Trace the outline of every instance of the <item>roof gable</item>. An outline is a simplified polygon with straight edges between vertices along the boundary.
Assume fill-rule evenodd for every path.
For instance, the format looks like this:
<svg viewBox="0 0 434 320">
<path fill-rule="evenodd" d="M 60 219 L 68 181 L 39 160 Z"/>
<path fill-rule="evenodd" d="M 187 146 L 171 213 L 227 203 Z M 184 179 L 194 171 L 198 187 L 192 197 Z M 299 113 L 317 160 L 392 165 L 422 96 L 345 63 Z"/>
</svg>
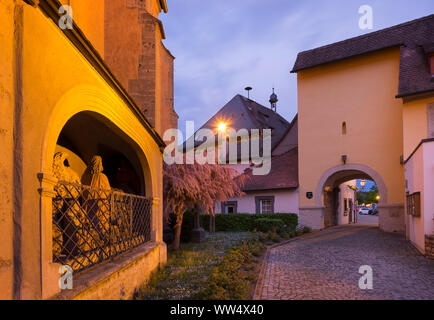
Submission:
<svg viewBox="0 0 434 320">
<path fill-rule="evenodd" d="M 253 129 L 272 129 L 272 149 L 280 142 L 290 126 L 289 122 L 271 109 L 261 105 L 256 102 L 238 94 L 225 105 L 199 129 L 210 129 L 216 132 L 217 127 L 219 122 L 223 121 L 227 123 L 228 127 L 236 130 L 245 129 L 249 131 Z M 195 146 L 201 145 L 201 142 L 196 141 Z M 191 136 L 188 140 L 192 139 Z"/>
<path fill-rule="evenodd" d="M 403 97 L 434 90 L 434 83 L 431 76 L 428 63 L 427 50 L 433 47 L 434 41 L 434 14 L 428 16 L 381 30 L 335 43 L 314 49 L 305 51 L 299 53 L 293 68 L 291 72 L 296 72 L 328 63 L 334 62 L 372 52 L 393 47 L 401 47 L 400 72 L 398 93 L 397 97 Z"/>
<path fill-rule="evenodd" d="M 417 44 L 421 45 L 434 42 L 434 14 L 425 17 L 401 24 L 363 35 L 313 49 L 305 51 L 299 53 L 293 68 L 291 72 L 295 72 L 323 64 L 341 60 L 347 58 L 367 53 L 396 46 Z"/>
</svg>

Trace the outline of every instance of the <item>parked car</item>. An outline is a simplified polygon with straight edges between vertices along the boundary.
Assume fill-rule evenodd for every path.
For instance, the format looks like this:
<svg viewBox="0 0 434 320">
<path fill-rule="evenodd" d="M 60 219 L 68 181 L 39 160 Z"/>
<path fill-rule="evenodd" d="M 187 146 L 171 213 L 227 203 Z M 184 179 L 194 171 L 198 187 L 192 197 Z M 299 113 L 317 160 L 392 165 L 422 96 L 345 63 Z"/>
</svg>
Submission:
<svg viewBox="0 0 434 320">
<path fill-rule="evenodd" d="M 372 211 L 373 210 L 367 207 L 360 207 L 358 213 L 364 215 L 366 215 L 371 214 Z"/>
</svg>

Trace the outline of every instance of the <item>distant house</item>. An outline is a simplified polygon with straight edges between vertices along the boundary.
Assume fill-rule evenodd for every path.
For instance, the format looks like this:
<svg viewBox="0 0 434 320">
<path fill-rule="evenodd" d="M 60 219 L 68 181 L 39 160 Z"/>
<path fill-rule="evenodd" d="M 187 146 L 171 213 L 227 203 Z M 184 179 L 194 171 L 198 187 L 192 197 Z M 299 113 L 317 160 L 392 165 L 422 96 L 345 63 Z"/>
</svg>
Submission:
<svg viewBox="0 0 434 320">
<path fill-rule="evenodd" d="M 248 169 L 249 178 L 242 189 L 247 194 L 242 197 L 232 198 L 225 202 L 218 203 L 215 209 L 216 213 L 298 213 L 298 147 L 296 146 L 278 155 L 272 155 L 271 166 L 271 172 L 267 175 L 252 175 L 251 170 Z M 296 124 L 296 117 L 294 121 Z"/>
<path fill-rule="evenodd" d="M 217 131 L 220 123 L 224 122 L 230 128 L 237 130 L 244 128 L 250 132 L 254 129 L 271 129 L 271 171 L 266 175 L 252 175 L 253 163 L 242 164 L 240 157 L 237 164 L 225 164 L 225 166 L 232 167 L 240 173 L 246 173 L 249 177 L 242 189 L 246 194 L 241 197 L 231 198 L 224 202 L 216 202 L 215 213 L 229 214 L 238 213 L 256 214 L 261 213 L 299 213 L 299 183 L 298 160 L 299 156 L 298 139 L 298 115 L 296 115 L 290 123 L 276 112 L 277 97 L 274 92 L 270 98 L 270 109 L 252 100 L 238 94 L 224 106 L 200 128 Z M 339 213 L 336 217 L 336 224 L 346 224 L 354 222 L 353 216 L 355 205 L 355 192 L 347 186 L 355 185 L 355 181 L 339 184 L 340 191 L 337 206 Z M 201 142 L 195 141 L 195 147 Z M 237 150 L 240 151 L 240 145 Z"/>
<path fill-rule="evenodd" d="M 237 95 L 224 106 L 200 128 L 215 130 L 222 121 L 234 130 L 246 129 L 250 132 L 254 129 L 271 129 L 271 144 L 272 156 L 270 173 L 266 175 L 252 175 L 253 162 L 242 164 L 238 156 L 238 164 L 225 164 L 235 169 L 240 173 L 247 173 L 250 177 L 242 188 L 246 195 L 242 197 L 232 198 L 222 203 L 216 202 L 215 213 L 298 213 L 298 178 L 297 115 L 290 123 L 275 111 L 275 103 L 278 97 L 273 93 L 270 99 L 271 109 L 263 106 L 252 100 L 241 95 Z"/>
</svg>

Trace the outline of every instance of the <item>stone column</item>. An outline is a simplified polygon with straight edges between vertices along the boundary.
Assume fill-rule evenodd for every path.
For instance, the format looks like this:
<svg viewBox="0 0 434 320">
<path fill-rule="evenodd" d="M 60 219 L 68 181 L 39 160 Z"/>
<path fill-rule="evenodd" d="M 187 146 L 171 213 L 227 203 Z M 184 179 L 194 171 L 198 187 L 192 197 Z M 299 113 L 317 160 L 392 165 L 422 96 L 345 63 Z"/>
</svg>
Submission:
<svg viewBox="0 0 434 320">
<path fill-rule="evenodd" d="M 434 234 L 432 235 L 425 235 L 425 255 L 427 258 L 434 259 Z"/>
<path fill-rule="evenodd" d="M 40 195 L 40 203 L 39 207 L 40 215 L 40 264 L 41 268 L 40 272 L 41 282 L 41 299 L 47 299 L 60 292 L 59 280 L 60 278 L 59 269 L 61 265 L 57 263 L 53 263 L 52 252 L 53 248 L 52 239 L 52 231 L 53 217 L 52 200 L 56 195 L 54 188 L 58 181 L 56 178 L 49 174 L 45 173 L 39 173 L 38 178 L 40 182 L 40 187 L 38 191 Z"/>
<path fill-rule="evenodd" d="M 151 241 L 157 243 L 159 248 L 159 265 L 161 266 L 165 264 L 167 260 L 167 247 L 163 239 L 163 212 L 160 203 L 161 203 L 160 198 L 156 197 L 157 198 L 153 198 L 152 203 L 151 229 Z"/>
</svg>

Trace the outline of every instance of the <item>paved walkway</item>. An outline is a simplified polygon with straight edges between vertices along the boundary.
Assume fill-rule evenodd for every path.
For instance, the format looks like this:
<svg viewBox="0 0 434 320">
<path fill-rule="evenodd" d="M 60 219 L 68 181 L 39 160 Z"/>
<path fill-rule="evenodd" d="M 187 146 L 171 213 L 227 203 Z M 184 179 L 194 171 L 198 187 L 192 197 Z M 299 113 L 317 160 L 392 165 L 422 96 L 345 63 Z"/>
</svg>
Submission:
<svg viewBox="0 0 434 320">
<path fill-rule="evenodd" d="M 299 239 L 270 250 L 262 290 L 262 299 L 434 299 L 434 261 L 423 257 L 400 234 L 385 233 L 372 226 L 354 225 L 331 228 L 303 239 Z M 361 276 L 358 272 L 361 265 L 368 265 L 372 267 L 373 273 L 373 290 L 361 290 L 358 284 Z"/>
</svg>

